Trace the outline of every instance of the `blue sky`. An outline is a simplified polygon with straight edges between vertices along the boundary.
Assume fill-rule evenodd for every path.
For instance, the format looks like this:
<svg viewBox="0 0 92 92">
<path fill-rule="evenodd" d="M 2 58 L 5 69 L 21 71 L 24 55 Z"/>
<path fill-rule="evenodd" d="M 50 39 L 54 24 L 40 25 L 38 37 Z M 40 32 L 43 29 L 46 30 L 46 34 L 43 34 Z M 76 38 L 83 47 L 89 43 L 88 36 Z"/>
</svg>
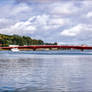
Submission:
<svg viewBox="0 0 92 92">
<path fill-rule="evenodd" d="M 92 1 L 90 0 L 0 0 L 0 33 L 11 35 L 13 34 L 24 35 L 29 36 L 33 38 L 45 40 L 43 41 L 47 42 L 57 42 L 60 44 L 85 44 L 92 45 Z"/>
</svg>

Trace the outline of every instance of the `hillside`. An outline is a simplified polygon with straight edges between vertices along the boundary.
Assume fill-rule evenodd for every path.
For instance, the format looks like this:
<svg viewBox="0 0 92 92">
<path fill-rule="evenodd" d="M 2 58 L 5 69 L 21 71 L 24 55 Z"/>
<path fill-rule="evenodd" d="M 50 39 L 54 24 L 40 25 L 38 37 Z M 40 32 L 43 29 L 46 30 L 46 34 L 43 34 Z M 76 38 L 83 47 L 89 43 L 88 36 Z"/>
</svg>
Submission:
<svg viewBox="0 0 92 92">
<path fill-rule="evenodd" d="M 33 39 L 30 37 L 26 36 L 12 35 L 8 35 L 0 34 L 0 46 L 1 46 L 5 47 L 3 46 L 16 45 L 22 46 L 27 45 L 55 45 L 58 43 L 44 43 L 44 41 L 35 39 Z"/>
</svg>

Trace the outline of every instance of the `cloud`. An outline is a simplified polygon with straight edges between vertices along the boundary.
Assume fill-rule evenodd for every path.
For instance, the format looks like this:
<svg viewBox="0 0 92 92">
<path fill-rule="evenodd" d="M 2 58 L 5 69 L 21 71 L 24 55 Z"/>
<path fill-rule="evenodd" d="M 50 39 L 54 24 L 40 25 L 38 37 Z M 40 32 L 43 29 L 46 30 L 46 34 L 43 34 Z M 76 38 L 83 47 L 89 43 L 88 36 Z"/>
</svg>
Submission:
<svg viewBox="0 0 92 92">
<path fill-rule="evenodd" d="M 50 6 L 50 10 L 51 8 L 50 13 L 55 14 L 63 15 L 64 13 L 64 15 L 67 14 L 72 14 L 77 12 L 78 8 L 79 7 L 76 7 L 72 4 L 74 3 L 68 2 L 69 3 L 63 2 L 62 3 L 58 2 L 60 3 L 55 3 Z"/>
<path fill-rule="evenodd" d="M 41 39 L 45 41 L 57 41 L 65 43 L 64 42 L 64 41 L 68 43 L 70 41 L 74 42 L 76 41 L 77 43 L 81 41 L 90 41 L 91 43 L 92 33 L 92 23 L 91 19 L 92 15 L 91 10 L 92 12 L 92 3 L 88 1 L 75 1 L 53 0 L 15 0 L 18 2 L 16 3 L 9 3 L 10 1 L 8 0 L 6 0 L 6 3 L 0 4 L 0 33 L 7 34 L 15 34 L 24 35 L 28 35 L 32 37 Z M 9 1 L 8 4 L 7 1 L 8 1 Z"/>
<path fill-rule="evenodd" d="M 34 16 L 30 18 L 26 21 L 22 22 L 24 21 L 20 22 L 22 21 L 16 22 L 16 23 L 5 28 L 2 28 L 0 32 L 0 33 L 13 34 L 21 34 L 19 35 L 23 34 L 22 35 L 28 34 L 32 34 L 38 31 L 44 30 L 43 31 L 47 30 L 47 31 L 51 29 L 51 30 L 54 29 L 59 29 L 57 28 L 64 26 L 62 25 L 66 25 L 69 21 L 67 19 L 57 18 L 50 18 L 50 16 L 48 15 L 37 15 L 39 16 Z M 41 30 L 38 30 L 39 29 Z"/>
<path fill-rule="evenodd" d="M 12 10 L 11 15 L 15 15 L 21 13 L 29 12 L 30 11 L 31 13 L 32 7 L 31 9 L 28 5 L 24 4 L 20 4 L 12 8 Z"/>
<path fill-rule="evenodd" d="M 87 36 L 85 35 L 91 36 L 92 28 L 92 23 L 91 25 L 89 24 L 79 24 L 75 26 L 68 29 L 63 30 L 60 34 L 60 35 L 64 36 L 68 36 L 80 38 L 82 37 L 86 38 Z"/>
<path fill-rule="evenodd" d="M 27 5 L 28 4 L 21 3 L 19 4 L 9 4 L 1 5 L 0 8 L 0 18 L 14 19 L 13 20 L 13 21 L 20 20 L 22 20 L 20 19 L 24 20 L 31 16 L 32 14 L 32 7 Z"/>
<path fill-rule="evenodd" d="M 16 0 L 16 2 L 21 3 L 28 3 L 35 2 L 42 3 L 53 2 L 62 1 L 60 0 Z"/>
<path fill-rule="evenodd" d="M 31 25 L 28 21 L 24 22 L 17 22 L 16 24 L 12 25 L 11 26 L 6 28 L 2 28 L 0 31 L 0 33 L 2 33 L 5 34 L 3 33 L 8 34 L 17 34 L 21 35 L 32 34 L 36 29 L 36 27 Z"/>
<path fill-rule="evenodd" d="M 88 12 L 87 17 L 88 18 L 92 17 L 92 12 Z"/>
<path fill-rule="evenodd" d="M 11 19 L 4 18 L 0 18 L 0 29 L 8 27 L 11 25 L 15 24 L 17 22 Z"/>
<path fill-rule="evenodd" d="M 45 30 L 52 29 L 56 28 L 56 29 L 63 26 L 64 25 L 68 24 L 69 22 L 69 20 L 67 19 L 62 18 L 58 17 L 57 18 L 53 18 L 49 15 L 44 15 L 46 14 L 42 15 L 34 16 L 27 20 L 29 21 L 34 25 L 41 29 L 43 29 L 43 32 Z"/>
<path fill-rule="evenodd" d="M 79 32 L 80 34 L 81 29 L 82 31 L 82 26 L 83 25 L 79 24 L 78 25 L 73 27 L 69 29 L 65 29 L 65 30 L 61 32 L 61 35 L 68 36 L 76 36 Z"/>
<path fill-rule="evenodd" d="M 60 18 L 54 18 L 56 19 L 51 19 L 49 22 L 49 24 L 54 25 L 61 25 L 61 26 L 68 22 L 68 20 Z M 66 20 L 66 21 L 65 22 L 65 20 Z"/>
<path fill-rule="evenodd" d="M 83 2 L 82 0 L 82 5 L 85 7 L 89 8 L 92 7 L 92 1 L 90 0 L 86 1 L 88 0 L 84 0 Z"/>
</svg>

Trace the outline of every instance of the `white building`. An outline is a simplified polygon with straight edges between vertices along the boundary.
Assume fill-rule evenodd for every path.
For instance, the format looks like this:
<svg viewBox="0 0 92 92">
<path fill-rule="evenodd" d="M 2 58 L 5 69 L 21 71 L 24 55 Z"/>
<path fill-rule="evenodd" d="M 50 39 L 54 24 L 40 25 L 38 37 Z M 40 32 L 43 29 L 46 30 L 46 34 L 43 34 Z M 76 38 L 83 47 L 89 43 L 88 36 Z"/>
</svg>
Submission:
<svg viewBox="0 0 92 92">
<path fill-rule="evenodd" d="M 18 47 L 20 45 L 9 45 L 9 47 Z"/>
</svg>

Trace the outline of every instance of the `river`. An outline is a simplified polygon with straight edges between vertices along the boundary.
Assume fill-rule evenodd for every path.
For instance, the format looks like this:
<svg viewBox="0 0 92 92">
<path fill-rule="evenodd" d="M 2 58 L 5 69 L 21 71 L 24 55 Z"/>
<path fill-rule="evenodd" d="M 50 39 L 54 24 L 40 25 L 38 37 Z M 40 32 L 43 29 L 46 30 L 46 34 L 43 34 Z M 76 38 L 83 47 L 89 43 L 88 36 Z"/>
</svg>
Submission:
<svg viewBox="0 0 92 92">
<path fill-rule="evenodd" d="M 85 92 L 92 91 L 92 51 L 83 51 L 85 52 L 79 51 L 22 51 L 18 52 L 4 51 L 0 51 L 0 92 L 65 92 L 69 91 L 70 92 Z"/>
</svg>

